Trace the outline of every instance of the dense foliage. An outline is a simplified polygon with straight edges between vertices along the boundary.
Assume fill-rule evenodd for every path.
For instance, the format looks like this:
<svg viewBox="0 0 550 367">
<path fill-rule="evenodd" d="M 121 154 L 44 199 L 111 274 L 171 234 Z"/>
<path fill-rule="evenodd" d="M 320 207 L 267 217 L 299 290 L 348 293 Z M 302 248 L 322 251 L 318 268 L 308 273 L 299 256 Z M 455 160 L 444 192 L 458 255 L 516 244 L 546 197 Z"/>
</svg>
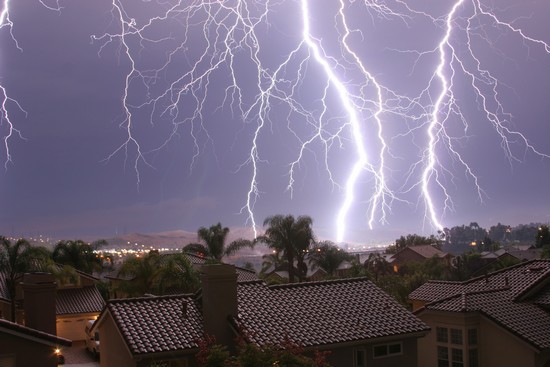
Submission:
<svg viewBox="0 0 550 367">
<path fill-rule="evenodd" d="M 232 356 L 227 347 L 216 344 L 212 337 L 207 337 L 199 342 L 199 351 L 197 358 L 199 367 L 331 367 L 326 361 L 327 352 L 315 352 L 311 355 L 305 354 L 303 349 L 288 341 L 284 342 L 283 345 L 277 345 L 259 346 L 239 341 L 236 354 Z"/>
</svg>

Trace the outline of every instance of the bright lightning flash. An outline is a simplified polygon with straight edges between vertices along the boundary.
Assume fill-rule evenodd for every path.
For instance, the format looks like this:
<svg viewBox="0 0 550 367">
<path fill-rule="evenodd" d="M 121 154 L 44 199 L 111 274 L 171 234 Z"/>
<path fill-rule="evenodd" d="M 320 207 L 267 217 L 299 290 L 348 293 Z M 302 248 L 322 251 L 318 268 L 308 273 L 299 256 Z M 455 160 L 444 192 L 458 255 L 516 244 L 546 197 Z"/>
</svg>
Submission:
<svg viewBox="0 0 550 367">
<path fill-rule="evenodd" d="M 4 163 L 5 170 L 8 168 L 8 164 L 12 162 L 12 159 L 9 142 L 14 135 L 18 135 L 22 140 L 23 138 L 20 131 L 15 126 L 10 117 L 9 109 L 9 105 L 12 105 L 16 107 L 21 111 L 26 114 L 26 112 L 19 103 L 18 101 L 10 97 L 5 87 L 0 83 L 0 128 L 5 124 L 7 132 L 3 134 L 3 144 L 6 157 Z M 13 34 L 13 23 L 10 18 L 9 7 L 9 0 L 4 0 L 0 16 L 0 31 L 7 29 L 16 47 L 20 50 L 22 50 Z"/>
<path fill-rule="evenodd" d="M 287 192 L 294 194 L 296 176 L 306 154 L 310 151 L 320 161 L 333 188 L 342 192 L 343 200 L 336 216 L 336 237 L 339 242 L 345 239 L 348 216 L 360 193 L 369 197 L 366 221 L 371 229 L 376 222 L 387 223 L 394 200 L 412 204 L 406 197 L 412 193 L 418 195 L 425 211 L 425 218 L 434 230 L 443 230 L 441 217 L 454 206 L 446 185 L 453 180 L 457 166 L 472 180 L 480 200 L 485 196 L 482 187 L 473 169 L 460 153 L 456 143 L 459 139 L 449 126 L 459 121 L 466 136 L 468 121 L 455 94 L 457 80 L 466 81 L 486 121 L 493 127 L 510 162 L 519 161 L 511 147 L 517 145 L 543 158 L 550 157 L 531 144 L 526 136 L 511 127 L 511 118 L 500 99 L 500 84 L 475 51 L 474 38 L 492 45 L 491 38 L 481 25 L 487 24 L 503 36 L 515 37 L 518 42 L 550 52 L 548 43 L 530 36 L 511 22 L 504 21 L 478 0 L 453 0 L 444 14 L 436 16 L 414 8 L 402 0 L 339 0 L 332 15 L 336 47 L 313 25 L 313 18 L 325 11 L 319 1 L 301 0 L 296 4 L 300 15 L 300 29 L 285 29 L 284 34 L 294 34 L 285 41 L 294 42 L 283 56 L 274 57 L 267 37 L 273 20 L 282 15 L 276 11 L 295 4 L 282 0 L 207 0 L 146 2 L 147 6 L 156 5 L 157 14 L 141 18 L 130 13 L 132 1 L 112 0 L 111 10 L 115 24 L 111 31 L 91 37 L 102 55 L 112 46 L 129 62 L 122 97 L 123 118 L 120 124 L 125 137 L 108 159 L 120 154 L 132 162 L 139 186 L 141 166 L 149 164 L 147 155 L 166 146 L 185 129 L 190 132 L 194 147 L 191 169 L 204 146 L 201 136 L 213 147 L 214 143 L 205 121 L 205 114 L 214 101 L 218 108 L 227 108 L 247 126 L 253 126 L 247 156 L 236 171 L 249 173 L 250 179 L 241 213 L 246 215 L 248 224 L 256 231 L 255 208 L 261 193 L 259 177 L 266 162 L 262 153 L 262 137 L 277 127 L 285 127 L 297 144 L 296 157 L 289 162 Z M 408 27 L 417 20 L 428 22 L 441 34 L 435 43 L 426 49 L 392 50 L 395 55 L 417 55 L 412 70 L 419 65 L 426 67 L 426 59 L 436 58 L 427 77 L 413 92 L 392 87 L 372 65 L 376 55 L 369 54 L 370 47 L 364 45 L 364 31 L 354 28 L 354 15 L 359 9 L 373 22 L 392 21 Z M 394 178 L 399 171 L 389 163 L 394 157 L 392 143 L 397 137 L 409 139 L 420 151 L 401 179 Z M 136 126 L 143 123 L 145 114 L 151 127 L 169 121 L 168 133 L 153 148 L 143 148 L 145 141 L 136 134 Z M 0 85 L 2 96 L 2 120 L 8 123 L 9 131 L 4 140 L 8 163 L 10 159 L 8 140 L 16 130 L 9 118 L 6 102 L 14 102 Z M 348 172 L 336 174 L 334 167 L 342 164 L 331 159 L 334 154 L 350 153 Z M 13 30 L 5 0 L 0 25 Z M 406 133 L 389 132 L 387 126 L 402 120 Z M 149 49 L 165 49 L 165 54 L 156 53 L 156 67 L 146 55 Z M 313 92 L 306 90 L 312 79 L 322 86 Z M 359 186 L 362 178 L 371 183 L 370 187 Z M 454 163 L 443 160 L 441 154 L 449 155 Z M 435 193 L 443 196 L 443 202 L 437 203 Z M 389 184 L 399 180 L 396 189 Z M 220 98 L 220 79 L 224 82 Z M 55 11 L 62 9 L 56 1 Z M 393 73 L 389 64 L 386 74 Z"/>
</svg>

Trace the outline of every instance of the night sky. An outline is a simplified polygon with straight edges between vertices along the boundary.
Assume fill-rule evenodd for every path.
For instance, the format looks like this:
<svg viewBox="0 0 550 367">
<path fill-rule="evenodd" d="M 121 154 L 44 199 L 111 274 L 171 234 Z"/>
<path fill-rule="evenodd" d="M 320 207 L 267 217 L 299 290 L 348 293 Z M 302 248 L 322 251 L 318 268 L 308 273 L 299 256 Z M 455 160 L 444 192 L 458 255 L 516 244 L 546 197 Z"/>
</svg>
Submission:
<svg viewBox="0 0 550 367">
<path fill-rule="evenodd" d="M 11 1 L 10 18 L 14 25 L 0 28 L 0 82 L 10 97 L 18 101 L 26 114 L 8 100 L 9 117 L 24 139 L 14 136 L 7 141 L 12 160 L 0 172 L 0 234 L 27 236 L 41 234 L 58 238 L 105 237 L 134 232 L 145 233 L 180 229 L 191 231 L 220 222 L 227 227 L 251 226 L 246 204 L 256 162 L 258 195 L 253 206 L 255 222 L 260 226 L 267 216 L 277 214 L 310 215 L 314 221 L 314 232 L 321 238 L 336 240 L 336 219 L 347 194 L 346 183 L 358 155 L 347 113 L 336 87 L 306 45 L 299 46 L 303 38 L 300 0 L 270 2 L 269 16 L 261 18 L 265 1 L 246 1 L 239 10 L 257 24 L 252 37 L 230 9 L 239 1 L 211 2 L 209 17 L 204 6 L 173 13 L 137 34 L 107 39 L 100 36 L 121 34 L 120 16 L 109 0 L 60 0 L 61 11 L 46 8 L 58 6 L 55 1 Z M 550 43 L 550 2 L 543 0 L 484 1 L 474 18 L 474 1 L 466 1 L 458 8 L 449 41 L 456 55 L 442 70 L 448 75 L 454 70 L 452 99 L 443 100 L 444 132 L 435 146 L 438 162 L 428 184 L 438 220 L 446 228 L 476 221 L 482 226 L 550 221 L 550 51 L 480 13 L 488 10 L 534 40 Z M 438 230 L 427 214 L 420 183 L 427 160 L 428 124 L 442 84 L 433 76 L 440 58 L 437 48 L 446 31 L 446 15 L 455 3 L 448 0 L 415 1 L 384 3 L 397 14 L 359 2 L 345 2 L 346 23 L 351 30 L 348 41 L 368 71 L 383 88 L 384 111 L 379 115 L 387 148 L 384 153 L 386 192 L 385 223 L 381 206 L 376 207 L 372 230 L 367 223 L 377 180 L 373 173 L 364 169 L 355 184 L 355 198 L 345 217 L 345 241 L 363 243 L 386 242 L 408 233 L 431 234 Z M 332 73 L 346 86 L 356 112 L 369 162 L 377 169 L 380 165 L 381 140 L 377 138 L 375 84 L 364 77 L 356 61 L 342 44 L 345 29 L 338 13 L 340 2 L 310 0 L 311 34 L 316 45 L 322 45 Z M 147 19 L 161 16 L 173 1 L 127 1 L 117 3 L 125 7 L 124 20 L 134 19 L 138 28 L 146 25 Z M 484 99 L 475 93 L 468 71 L 479 68 L 477 86 L 488 98 Z M 278 75 L 262 111 L 257 103 L 272 82 L 269 76 Z M 493 125 L 483 110 L 484 103 L 499 116 L 502 126 Z M 131 113 L 131 139 L 128 143 L 128 122 L 124 102 Z M 0 137 L 6 137 L 9 125 L 3 115 Z M 453 206 L 445 210 L 444 189 L 451 196 Z M 225 38 L 233 21 L 238 25 L 232 37 Z M 186 83 L 204 73 L 204 78 L 185 89 Z M 7 160 L 6 147 L 0 146 L 0 162 Z M 258 148 L 255 163 L 250 154 L 255 140 Z M 125 101 L 125 84 L 129 75 L 129 88 Z M 491 95 L 496 90 L 501 107 Z M 261 62 L 263 74 L 258 72 L 257 62 Z M 488 73 L 499 82 L 492 85 Z M 321 121 L 323 133 L 316 137 Z M 287 58 L 289 62 L 275 74 Z M 301 151 L 303 142 L 312 141 Z"/>
</svg>

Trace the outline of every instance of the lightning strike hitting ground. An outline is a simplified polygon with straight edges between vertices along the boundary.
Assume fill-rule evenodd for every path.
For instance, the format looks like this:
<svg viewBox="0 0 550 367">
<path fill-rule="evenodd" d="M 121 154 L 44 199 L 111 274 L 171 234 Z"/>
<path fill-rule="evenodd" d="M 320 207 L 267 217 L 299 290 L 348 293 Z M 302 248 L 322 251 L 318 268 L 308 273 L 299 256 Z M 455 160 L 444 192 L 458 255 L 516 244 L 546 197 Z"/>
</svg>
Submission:
<svg viewBox="0 0 550 367">
<path fill-rule="evenodd" d="M 313 156 L 337 195 L 341 196 L 341 204 L 335 215 L 335 236 L 338 242 L 346 240 L 346 226 L 351 209 L 362 207 L 368 227 L 388 223 L 395 201 L 405 203 L 424 212 L 425 220 L 432 230 L 443 231 L 442 217 L 455 206 L 449 188 L 459 173 L 469 178 L 480 201 L 485 199 L 482 182 L 459 148 L 467 137 L 471 122 L 456 90 L 467 87 L 485 121 L 476 122 L 491 125 L 510 164 L 521 161 L 514 147 L 542 158 L 550 157 L 530 142 L 528 137 L 513 127 L 512 118 L 501 98 L 501 83 L 479 55 L 479 42 L 496 49 L 496 36 L 550 53 L 549 44 L 528 34 L 512 21 L 506 21 L 479 0 L 450 0 L 442 13 L 434 14 L 401 0 L 344 0 L 324 5 L 312 0 L 235 0 L 231 1 L 209 0 L 143 2 L 148 12 L 145 17 L 133 1 L 111 0 L 112 28 L 92 36 L 100 57 L 113 50 L 128 64 L 121 96 L 123 117 L 119 122 L 125 136 L 107 157 L 108 161 L 121 154 L 133 167 L 139 188 L 142 168 L 154 166 L 148 157 L 166 147 L 184 132 L 190 135 L 193 146 L 192 171 L 205 146 L 216 146 L 206 117 L 212 109 L 228 109 L 249 133 L 247 152 L 234 173 L 249 176 L 241 210 L 250 226 L 256 231 L 255 209 L 262 197 L 261 175 L 270 163 L 264 150 L 266 136 L 284 128 L 294 157 L 282 163 L 288 167 L 286 190 L 291 197 L 296 195 L 296 182 L 308 155 Z M 383 31 L 373 37 L 358 26 L 370 21 L 374 26 L 388 22 L 408 29 L 418 22 L 430 24 L 436 36 L 427 47 L 406 49 L 386 48 L 394 57 L 413 57 L 411 72 L 421 74 L 416 68 L 428 70 L 414 87 L 395 86 L 386 79 L 395 67 L 388 63 L 382 73 L 372 43 L 385 41 Z M 9 141 L 14 133 L 20 134 L 9 118 L 8 103 L 21 107 L 0 84 L 2 122 L 9 127 L 3 135 L 7 163 L 11 161 Z M 153 144 L 135 131 L 144 124 L 164 130 L 164 137 Z M 0 18 L 0 29 L 14 30 L 9 15 L 9 1 L 5 0 Z M 395 154 L 404 138 L 417 149 L 412 159 Z M 43 6 L 62 14 L 63 8 L 58 0 L 51 5 L 38 0 Z M 273 40 L 274 35 L 284 37 L 279 46 L 286 52 L 275 55 L 278 40 Z M 407 167 L 393 166 L 408 159 Z M 299 12 L 299 17 L 290 18 L 292 11 Z M 279 17 L 291 19 L 281 23 Z"/>
</svg>

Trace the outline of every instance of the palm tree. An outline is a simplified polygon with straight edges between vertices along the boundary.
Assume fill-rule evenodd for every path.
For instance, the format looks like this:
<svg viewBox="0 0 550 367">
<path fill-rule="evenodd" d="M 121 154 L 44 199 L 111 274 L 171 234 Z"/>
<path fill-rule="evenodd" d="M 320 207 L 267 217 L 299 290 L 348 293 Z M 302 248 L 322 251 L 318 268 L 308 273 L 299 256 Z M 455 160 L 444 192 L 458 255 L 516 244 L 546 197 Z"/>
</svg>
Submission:
<svg viewBox="0 0 550 367">
<path fill-rule="evenodd" d="M 152 291 L 158 280 L 160 265 L 160 256 L 158 251 L 150 251 L 148 254 L 142 257 L 134 256 L 126 258 L 118 272 L 117 276 L 121 278 L 126 278 L 126 280 L 121 283 L 120 288 L 121 290 L 131 297 L 136 296 L 141 296 Z"/>
<path fill-rule="evenodd" d="M 264 242 L 269 247 L 277 251 L 281 252 L 286 259 L 288 266 L 289 282 L 293 283 L 295 274 L 294 263 L 296 259 L 298 262 L 298 274 L 300 281 L 307 271 L 307 267 L 304 260 L 307 252 L 314 239 L 312 228 L 312 219 L 308 216 L 300 216 L 296 219 L 291 215 L 284 216 L 282 215 L 276 215 L 265 218 L 263 226 L 269 226 L 266 230 L 264 235 L 257 237 L 255 242 Z"/>
<path fill-rule="evenodd" d="M 342 262 L 351 260 L 352 256 L 348 253 L 337 246 L 331 241 L 324 241 L 317 244 L 309 253 L 309 258 L 313 268 L 321 268 L 325 270 L 329 276 L 333 276 Z"/>
<path fill-rule="evenodd" d="M 165 255 L 160 255 L 158 251 L 150 251 L 147 255 L 140 257 L 130 257 L 125 260 L 118 273 L 118 277 L 127 278 L 120 284 L 120 289 L 129 296 L 141 296 L 148 293 L 164 294 L 166 291 L 175 290 L 186 293 L 195 291 L 199 285 L 199 280 L 198 275 L 186 255 L 182 253 Z"/>
<path fill-rule="evenodd" d="M 373 253 L 375 252 L 369 254 L 369 256 L 365 263 L 365 266 L 370 273 L 374 275 L 376 282 L 380 275 L 388 275 L 393 273 L 393 269 L 390 263 L 379 253 Z"/>
<path fill-rule="evenodd" d="M 69 265 L 78 270 L 91 274 L 95 270 L 101 270 L 101 261 L 98 255 L 93 251 L 93 247 L 81 240 L 76 240 L 74 241 L 62 241 L 58 242 L 53 251 L 53 258 L 55 262 L 65 265 Z"/>
<path fill-rule="evenodd" d="M 281 258 L 281 252 L 279 251 L 273 250 L 273 252 L 262 256 L 262 268 L 259 275 L 264 276 L 270 269 L 277 270 L 283 267 L 288 267 L 285 259 Z"/>
<path fill-rule="evenodd" d="M 251 240 L 239 239 L 232 242 L 226 247 L 225 242 L 230 230 L 228 227 L 222 227 L 221 223 L 210 226 L 209 228 L 203 227 L 199 228 L 197 235 L 199 240 L 202 240 L 203 243 L 192 243 L 185 246 L 182 250 L 200 254 L 214 262 L 221 262 L 222 258 L 226 256 L 230 256 L 245 247 L 252 247 L 253 244 Z"/>
<path fill-rule="evenodd" d="M 159 273 L 156 278 L 158 282 L 157 287 L 160 294 L 164 294 L 167 291 L 172 290 L 187 293 L 196 291 L 199 287 L 200 283 L 198 275 L 192 264 L 184 253 L 178 253 L 163 256 L 164 264 L 159 269 Z"/>
<path fill-rule="evenodd" d="M 16 287 L 18 278 L 32 269 L 32 261 L 25 253 L 31 248 L 30 243 L 24 239 L 20 239 L 14 244 L 9 240 L 2 236 L 0 236 L 0 273 L 4 273 L 6 285 L 11 302 L 11 321 L 15 322 L 16 302 L 15 298 L 16 294 Z"/>
</svg>

